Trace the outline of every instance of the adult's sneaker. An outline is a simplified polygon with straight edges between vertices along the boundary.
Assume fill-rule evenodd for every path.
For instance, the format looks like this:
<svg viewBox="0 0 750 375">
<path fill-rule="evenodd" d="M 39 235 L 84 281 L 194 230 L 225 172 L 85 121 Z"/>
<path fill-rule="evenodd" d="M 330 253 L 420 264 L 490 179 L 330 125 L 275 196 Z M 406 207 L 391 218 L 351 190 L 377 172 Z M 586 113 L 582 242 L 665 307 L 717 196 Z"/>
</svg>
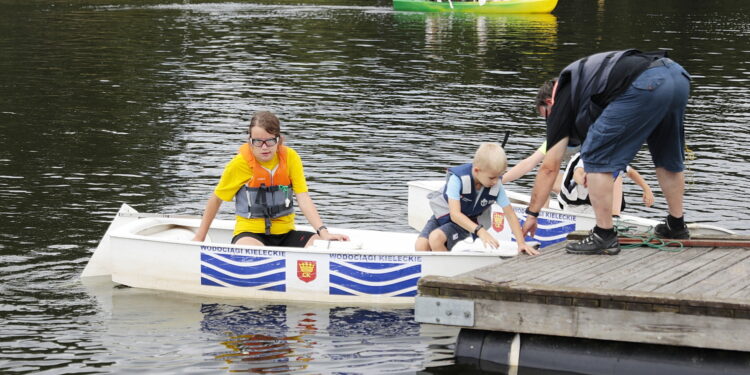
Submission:
<svg viewBox="0 0 750 375">
<path fill-rule="evenodd" d="M 674 228 L 670 227 L 668 218 L 664 223 L 657 224 L 654 228 L 654 232 L 658 238 L 673 239 L 689 239 L 690 235 L 687 226 L 683 226 L 682 228 Z"/>
<path fill-rule="evenodd" d="M 566 251 L 571 254 L 594 255 L 598 254 L 613 255 L 618 254 L 621 250 L 617 235 L 613 236 L 612 239 L 605 240 L 592 230 L 588 236 L 582 240 L 577 242 L 569 243 L 566 246 Z"/>
</svg>

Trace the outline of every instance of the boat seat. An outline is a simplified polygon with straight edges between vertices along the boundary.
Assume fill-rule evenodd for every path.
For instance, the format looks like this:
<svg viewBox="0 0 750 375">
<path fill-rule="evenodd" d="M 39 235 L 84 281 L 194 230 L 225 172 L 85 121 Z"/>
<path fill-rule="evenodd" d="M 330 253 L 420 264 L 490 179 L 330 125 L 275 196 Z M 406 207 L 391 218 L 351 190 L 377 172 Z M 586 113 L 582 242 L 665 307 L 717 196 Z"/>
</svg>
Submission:
<svg viewBox="0 0 750 375">
<path fill-rule="evenodd" d="M 137 233 L 140 235 L 145 235 L 150 237 L 172 241 L 192 241 L 195 235 L 195 231 L 193 227 L 173 224 L 160 224 L 148 228 Z M 208 234 L 204 242 L 212 242 Z"/>
</svg>

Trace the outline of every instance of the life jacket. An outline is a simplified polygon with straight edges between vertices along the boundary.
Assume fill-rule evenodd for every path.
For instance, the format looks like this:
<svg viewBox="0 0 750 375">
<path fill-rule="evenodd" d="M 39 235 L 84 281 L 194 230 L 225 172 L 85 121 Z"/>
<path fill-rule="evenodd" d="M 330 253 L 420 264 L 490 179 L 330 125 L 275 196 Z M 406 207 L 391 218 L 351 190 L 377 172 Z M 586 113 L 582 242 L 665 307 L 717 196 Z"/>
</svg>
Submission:
<svg viewBox="0 0 750 375">
<path fill-rule="evenodd" d="M 575 128 L 579 134 L 585 135 L 590 125 L 594 123 L 608 103 L 603 106 L 594 102 L 592 97 L 605 91 L 611 70 L 624 55 L 633 53 L 638 51 L 630 48 L 630 50 L 604 52 L 591 55 L 573 62 L 562 70 L 558 82 L 570 77 L 571 99 L 572 108 L 576 111 Z"/>
<path fill-rule="evenodd" d="M 496 201 L 500 191 L 501 183 L 499 182 L 494 186 L 490 188 L 484 188 L 479 191 L 476 190 L 474 180 L 472 174 L 473 163 L 470 163 L 455 167 L 449 169 L 446 178 L 446 185 L 440 190 L 429 194 L 428 197 L 434 215 L 440 225 L 444 224 L 450 221 L 450 212 L 448 206 L 448 197 L 446 193 L 448 181 L 453 174 L 461 180 L 461 212 L 474 221 L 489 207 Z"/>
<path fill-rule="evenodd" d="M 272 172 L 262 166 L 255 158 L 248 143 L 241 146 L 239 152 L 248 164 L 253 174 L 252 178 L 245 183 L 237 192 L 235 196 L 236 208 L 236 215 L 248 218 L 265 218 L 265 233 L 270 235 L 271 220 L 294 213 L 293 191 L 287 163 L 287 148 L 279 145 L 277 153 L 279 162 Z"/>
<path fill-rule="evenodd" d="M 560 188 L 560 193 L 557 197 L 563 205 L 591 205 L 587 188 L 578 184 L 573 178 L 575 170 L 578 165 L 581 158 L 581 153 L 576 153 L 571 158 L 566 166 Z"/>
<path fill-rule="evenodd" d="M 581 155 L 580 152 L 573 155 L 566 166 L 560 188 L 560 192 L 557 197 L 559 202 L 564 207 L 568 205 L 591 205 L 588 188 L 578 184 L 573 178 L 576 168 L 583 165 L 581 162 Z M 626 207 L 625 197 L 623 189 L 620 211 L 624 211 Z"/>
</svg>

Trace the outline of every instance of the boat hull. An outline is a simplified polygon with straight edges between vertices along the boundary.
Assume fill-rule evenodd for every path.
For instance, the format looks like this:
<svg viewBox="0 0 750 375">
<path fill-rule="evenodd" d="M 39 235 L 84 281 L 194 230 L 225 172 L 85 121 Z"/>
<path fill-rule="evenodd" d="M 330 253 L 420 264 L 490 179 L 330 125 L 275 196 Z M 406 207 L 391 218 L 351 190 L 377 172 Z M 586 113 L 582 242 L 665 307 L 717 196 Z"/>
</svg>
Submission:
<svg viewBox="0 0 750 375">
<path fill-rule="evenodd" d="M 255 247 L 229 244 L 234 223 L 230 220 L 215 220 L 209 232 L 210 241 L 204 242 L 191 241 L 200 220 L 163 217 L 138 217 L 130 208 L 125 214 L 130 216 L 129 220 L 120 219 L 124 224 L 110 229 L 97 250 L 107 252 L 92 258 L 103 264 L 87 266 L 87 269 L 109 270 L 113 282 L 133 287 L 221 297 L 286 301 L 309 301 L 342 304 L 413 304 L 419 278 L 428 275 L 453 276 L 502 261 L 500 254 L 468 250 L 461 252 L 417 252 L 413 250 L 417 234 L 332 228 L 335 232 L 349 235 L 352 242 L 333 242 L 321 241 L 308 248 Z M 85 271 L 82 277 L 107 274 L 103 272 L 89 274 Z"/>
<path fill-rule="evenodd" d="M 551 200 L 548 207 L 541 210 L 538 220 L 538 227 L 534 237 L 527 237 L 525 241 L 537 241 L 541 247 L 546 247 L 566 240 L 569 233 L 573 231 L 590 230 L 597 224 L 591 206 L 581 212 L 567 211 L 563 210 L 555 200 Z M 408 182 L 408 224 L 415 229 L 421 230 L 432 214 L 427 195 L 431 192 L 442 188 L 444 180 L 422 180 Z M 505 216 L 500 205 L 493 204 L 491 210 L 478 219 L 498 241 L 510 242 L 515 240 L 509 226 L 505 221 Z M 655 220 L 628 215 L 623 215 L 615 224 L 622 227 L 626 227 L 635 232 L 647 232 L 660 222 Z M 517 217 L 523 222 L 530 197 L 527 195 L 505 190 Z M 713 235 L 734 234 L 733 232 L 716 226 L 695 223 L 688 225 L 692 234 Z"/>
<path fill-rule="evenodd" d="M 475 1 L 443 1 L 439 2 L 435 1 L 411 0 L 394 0 L 393 4 L 394 10 L 399 11 L 434 12 L 451 12 L 468 13 L 499 14 L 545 13 L 550 13 L 556 6 L 558 0 L 521 0 L 489 1 L 483 4 Z"/>
</svg>

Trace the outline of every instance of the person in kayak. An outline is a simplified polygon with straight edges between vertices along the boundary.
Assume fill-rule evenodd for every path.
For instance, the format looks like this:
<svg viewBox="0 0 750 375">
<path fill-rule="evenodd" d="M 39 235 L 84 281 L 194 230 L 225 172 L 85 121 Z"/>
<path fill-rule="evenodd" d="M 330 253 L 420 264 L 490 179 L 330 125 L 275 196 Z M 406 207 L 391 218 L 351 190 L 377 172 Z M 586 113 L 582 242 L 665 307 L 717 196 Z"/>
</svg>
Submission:
<svg viewBox="0 0 750 375">
<path fill-rule="evenodd" d="M 534 256 L 539 252 L 526 243 L 522 234 L 520 224 L 504 191 L 500 178 L 507 167 L 507 161 L 504 151 L 498 143 L 483 143 L 478 148 L 471 163 L 449 168 L 446 180 L 446 186 L 428 196 L 433 213 L 415 242 L 415 249 L 419 251 L 449 251 L 455 244 L 471 235 L 482 240 L 483 244 L 496 249 L 500 244 L 482 225 L 477 223 L 477 218 L 496 202 L 502 207 L 517 242 L 519 252 L 525 252 Z"/>
<path fill-rule="evenodd" d="M 232 240 L 232 244 L 261 246 L 306 247 L 311 245 L 315 239 L 349 241 L 348 236 L 330 233 L 323 223 L 309 194 L 300 156 L 293 148 L 284 145 L 279 120 L 273 113 L 266 111 L 255 112 L 250 122 L 248 142 L 242 145 L 238 153 L 226 166 L 218 184 L 209 198 L 200 224 L 193 241 L 204 241 L 211 224 L 223 201 L 235 200 L 236 221 Z M 312 227 L 316 229 L 317 233 L 295 230 L 294 199 Z"/>
<path fill-rule="evenodd" d="M 623 170 L 633 159 L 645 141 L 648 145 L 656 170 L 657 178 L 668 203 L 668 215 L 665 222 L 656 226 L 654 232 L 662 238 L 689 238 L 689 232 L 685 224 L 683 214 L 684 174 L 684 131 L 683 120 L 690 89 L 690 76 L 680 65 L 667 57 L 665 52 L 645 53 L 633 49 L 595 54 L 573 62 L 560 72 L 552 93 L 538 110 L 547 113 L 547 153 L 537 173 L 523 231 L 533 235 L 537 226 L 536 218 L 546 199 L 558 174 L 563 155 L 569 145 L 580 145 L 587 177 L 590 197 L 596 218 L 596 225 L 589 236 L 580 241 L 567 244 L 566 251 L 577 254 L 619 254 L 620 248 L 611 214 L 614 182 L 613 172 Z"/>
</svg>

